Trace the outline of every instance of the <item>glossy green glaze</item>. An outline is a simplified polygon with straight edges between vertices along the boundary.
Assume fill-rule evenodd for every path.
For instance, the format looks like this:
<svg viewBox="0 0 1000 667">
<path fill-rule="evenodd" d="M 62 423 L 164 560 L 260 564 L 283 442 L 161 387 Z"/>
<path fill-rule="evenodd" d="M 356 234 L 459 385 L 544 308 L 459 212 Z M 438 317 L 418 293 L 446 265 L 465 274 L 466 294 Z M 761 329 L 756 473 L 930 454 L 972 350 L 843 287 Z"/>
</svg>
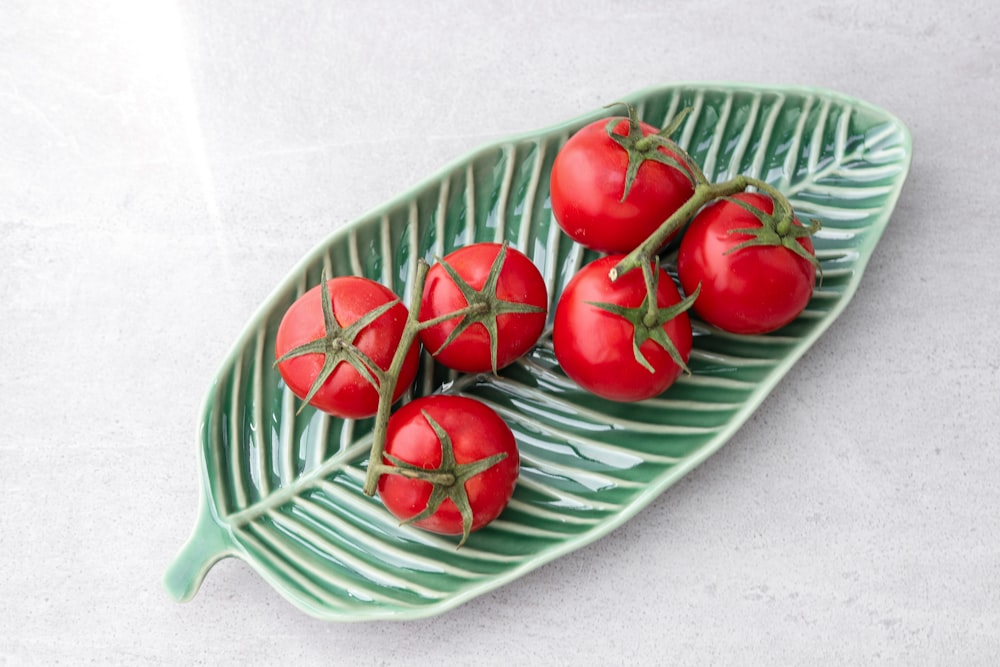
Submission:
<svg viewBox="0 0 1000 667">
<path fill-rule="evenodd" d="M 495 408 L 515 430 L 522 455 L 522 474 L 512 503 L 498 521 L 476 534 L 458 551 L 455 540 L 401 526 L 377 501 L 362 494 L 372 422 L 337 420 L 309 408 L 296 415 L 298 403 L 273 369 L 275 331 L 285 310 L 296 297 L 319 282 L 321 273 L 367 275 L 394 289 L 407 302 L 417 256 L 431 260 L 472 241 L 509 241 L 539 264 L 554 300 L 574 272 L 594 255 L 571 242 L 551 220 L 547 178 L 556 152 L 575 129 L 617 110 L 601 110 L 546 130 L 514 137 L 464 157 L 406 193 L 333 234 L 308 255 L 274 291 L 248 325 L 221 368 L 205 400 L 200 440 L 202 504 L 194 533 L 166 575 L 165 586 L 177 600 L 192 597 L 211 565 L 221 557 L 241 557 L 296 606 L 317 617 L 342 621 L 415 618 L 442 612 L 609 533 L 723 445 L 848 303 L 896 202 L 910 162 L 910 134 L 896 118 L 863 102 L 828 91 L 809 88 L 768 88 L 734 84 L 679 84 L 643 91 L 624 98 L 637 106 L 641 119 L 661 127 L 683 107 L 694 107 L 676 136 L 715 182 L 743 174 L 763 179 L 785 191 L 801 217 L 821 219 L 824 228 L 814 239 L 824 276 L 805 314 L 785 329 L 767 336 L 739 337 L 712 330 L 697 322 L 691 376 L 682 378 L 661 397 L 638 404 L 612 404 L 580 391 L 556 365 L 548 336 L 529 357 L 493 377 L 456 376 L 425 361 L 414 394 L 442 391 L 477 397 Z"/>
</svg>

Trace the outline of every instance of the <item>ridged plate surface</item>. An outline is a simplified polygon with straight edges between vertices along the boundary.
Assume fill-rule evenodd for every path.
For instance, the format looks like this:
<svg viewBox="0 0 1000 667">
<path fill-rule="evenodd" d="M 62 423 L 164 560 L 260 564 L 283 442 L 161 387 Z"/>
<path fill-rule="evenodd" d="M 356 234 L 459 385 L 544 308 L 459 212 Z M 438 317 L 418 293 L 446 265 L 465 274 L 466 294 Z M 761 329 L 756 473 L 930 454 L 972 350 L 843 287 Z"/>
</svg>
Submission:
<svg viewBox="0 0 1000 667">
<path fill-rule="evenodd" d="M 641 119 L 661 127 L 681 108 L 694 107 L 676 137 L 715 181 L 741 173 L 765 179 L 785 192 L 801 216 L 820 218 L 824 229 L 814 238 L 824 277 L 806 312 L 789 327 L 768 336 L 737 337 L 712 330 L 697 322 L 691 376 L 682 378 L 662 396 L 639 404 L 613 404 L 579 391 L 556 365 L 547 336 L 532 355 L 495 377 L 454 376 L 435 367 L 426 358 L 414 394 L 442 391 L 473 396 L 493 406 L 514 429 L 522 454 L 522 473 L 512 502 L 501 518 L 456 550 L 456 541 L 398 525 L 376 499 L 361 494 L 373 422 L 337 420 L 309 408 L 296 415 L 298 403 L 272 367 L 275 331 L 285 310 L 302 292 L 319 283 L 321 273 L 367 275 L 394 289 L 407 303 L 417 257 L 432 259 L 470 242 L 508 240 L 539 264 L 554 300 L 575 271 L 594 256 L 570 241 L 552 220 L 548 196 L 548 174 L 559 147 L 580 126 L 620 110 L 600 110 L 558 126 L 491 145 L 458 160 L 413 189 L 333 234 L 310 253 L 265 301 L 229 354 L 205 398 L 200 434 L 202 500 L 194 532 L 165 576 L 165 588 L 179 601 L 192 597 L 212 564 L 228 555 L 243 559 L 290 601 L 312 616 L 341 621 L 414 618 L 439 613 L 609 533 L 724 444 L 789 369 L 845 307 L 890 216 L 910 164 L 910 137 L 905 127 L 887 112 L 846 96 L 814 88 L 768 88 L 734 84 L 680 84 L 642 91 L 623 99 L 637 105 Z"/>
</svg>

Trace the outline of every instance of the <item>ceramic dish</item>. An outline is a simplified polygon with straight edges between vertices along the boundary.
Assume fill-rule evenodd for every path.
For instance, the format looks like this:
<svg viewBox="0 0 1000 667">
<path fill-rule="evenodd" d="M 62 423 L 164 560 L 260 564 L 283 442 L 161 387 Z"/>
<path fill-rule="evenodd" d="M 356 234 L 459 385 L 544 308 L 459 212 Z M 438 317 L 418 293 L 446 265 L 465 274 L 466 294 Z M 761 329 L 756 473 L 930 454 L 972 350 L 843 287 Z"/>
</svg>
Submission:
<svg viewBox="0 0 1000 667">
<path fill-rule="evenodd" d="M 200 433 L 201 501 L 195 530 L 165 576 L 165 587 L 178 601 L 192 598 L 210 567 L 222 557 L 241 557 L 285 597 L 308 614 L 331 620 L 409 619 L 440 613 L 609 533 L 724 444 L 790 368 L 848 304 L 897 199 L 911 159 L 907 129 L 890 114 L 861 101 L 821 89 L 723 84 L 680 84 L 646 90 L 627 96 L 643 120 L 661 127 L 681 108 L 694 108 L 675 137 L 717 182 L 741 173 L 764 179 L 783 190 L 803 218 L 820 218 L 824 229 L 814 238 L 824 277 L 805 313 L 785 329 L 767 336 L 733 337 L 696 322 L 691 376 L 683 377 L 661 397 L 637 404 L 612 404 L 580 391 L 559 369 L 546 338 L 530 356 L 495 377 L 453 376 L 425 361 L 414 394 L 442 391 L 473 396 L 495 407 L 517 433 L 523 469 L 514 498 L 502 516 L 456 551 L 456 540 L 402 526 L 374 499 L 361 494 L 373 422 L 335 419 L 308 408 L 296 415 L 297 401 L 273 370 L 274 334 L 284 312 L 297 296 L 319 282 L 321 273 L 366 275 L 392 288 L 408 303 L 416 257 L 434 258 L 470 242 L 508 240 L 538 263 L 554 300 L 576 269 L 595 256 L 568 240 L 552 220 L 548 198 L 548 176 L 555 153 L 576 128 L 616 110 L 600 110 L 554 127 L 487 146 L 457 161 L 404 194 L 333 234 L 310 253 L 264 302 L 228 355 L 205 399 Z"/>
</svg>

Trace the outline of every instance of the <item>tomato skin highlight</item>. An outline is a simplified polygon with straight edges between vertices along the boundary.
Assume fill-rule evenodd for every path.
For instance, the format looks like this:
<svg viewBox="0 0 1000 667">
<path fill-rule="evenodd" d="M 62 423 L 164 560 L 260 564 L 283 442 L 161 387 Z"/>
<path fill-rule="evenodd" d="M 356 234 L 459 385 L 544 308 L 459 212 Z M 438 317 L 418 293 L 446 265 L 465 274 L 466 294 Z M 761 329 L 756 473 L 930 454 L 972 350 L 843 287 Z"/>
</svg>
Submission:
<svg viewBox="0 0 1000 667">
<path fill-rule="evenodd" d="M 628 155 L 625 149 L 608 136 L 605 129 L 610 119 L 601 119 L 586 126 L 572 136 L 555 157 L 550 178 L 551 202 L 554 218 L 567 235 L 585 247 L 607 253 L 627 253 L 639 245 L 691 197 L 694 191 L 693 183 L 685 173 L 672 166 L 649 160 L 642 163 L 630 191 L 624 201 L 620 201 L 624 192 Z M 628 120 L 623 117 L 613 132 L 623 135 L 628 134 Z M 639 123 L 644 135 L 656 134 L 658 129 L 646 123 Z M 662 147 L 658 150 L 682 162 L 678 155 Z"/>
<path fill-rule="evenodd" d="M 503 313 L 497 316 L 497 369 L 502 368 L 512 363 L 530 350 L 538 340 L 546 323 L 548 299 L 545 281 L 535 264 L 523 253 L 508 246 L 496 287 L 496 296 L 505 301 L 526 304 L 539 308 L 541 312 L 523 313 Z M 482 323 L 475 323 L 437 353 L 462 318 L 457 317 L 420 331 L 420 340 L 438 362 L 452 369 L 468 373 L 488 372 L 492 370 L 490 334 Z M 468 302 L 440 262 L 433 265 L 428 272 L 422 299 L 419 318 L 421 322 L 462 309 Z M 483 290 L 494 261 L 501 250 L 501 243 L 477 243 L 453 251 L 443 259 L 475 290 Z"/>
<path fill-rule="evenodd" d="M 793 321 L 806 307 L 812 295 L 817 271 L 810 262 L 787 248 L 779 246 L 754 246 L 728 252 L 733 248 L 752 237 L 731 230 L 762 227 L 758 218 L 738 205 L 722 199 L 704 208 L 692 221 L 685 232 L 679 248 L 677 263 L 679 279 L 684 290 L 689 293 L 701 283 L 701 290 L 692 308 L 702 320 L 726 331 L 739 334 L 760 334 L 774 331 Z M 732 196 L 768 213 L 772 213 L 774 204 L 770 197 L 759 193 L 742 193 Z M 810 237 L 806 236 L 796 240 L 809 253 L 814 255 L 814 247 Z"/>
<path fill-rule="evenodd" d="M 309 403 L 320 410 L 341 418 L 360 419 L 373 416 L 378 408 L 378 390 L 348 362 L 341 362 Z M 340 327 L 347 327 L 370 311 L 398 298 L 390 289 L 370 279 L 354 276 L 342 276 L 327 280 L 334 315 Z M 317 285 L 306 292 L 289 307 L 282 319 L 276 336 L 275 357 L 279 358 L 293 348 L 323 337 L 326 332 L 322 310 L 321 286 Z M 383 370 L 387 370 L 399 345 L 409 312 L 402 303 L 397 303 L 359 333 L 353 343 Z M 278 369 L 288 387 L 300 398 L 304 398 L 319 375 L 324 363 L 324 355 L 316 353 L 290 358 L 278 364 Z M 412 384 L 417 372 L 419 359 L 419 344 L 414 340 L 407 354 L 394 391 L 393 402 Z"/>
<path fill-rule="evenodd" d="M 385 453 L 428 470 L 436 468 L 442 464 L 441 441 L 423 414 L 424 410 L 449 434 L 457 464 L 471 463 L 502 452 L 507 454 L 506 458 L 466 481 L 465 487 L 473 514 L 472 532 L 482 528 L 500 515 L 512 497 L 519 472 L 520 460 L 515 438 L 510 428 L 495 411 L 479 401 L 466 397 L 446 395 L 433 395 L 413 400 L 397 409 L 390 419 L 387 432 Z M 432 490 L 432 483 L 386 472 L 378 481 L 378 491 L 384 505 L 394 516 L 405 521 L 425 510 Z M 464 533 L 461 513 L 450 499 L 445 499 L 434 514 L 413 524 L 420 528 L 441 534 L 458 535 Z"/>
<path fill-rule="evenodd" d="M 607 399 L 624 402 L 644 400 L 660 394 L 672 384 L 682 371 L 666 350 L 653 340 L 645 340 L 639 349 L 656 371 L 652 373 L 636 360 L 633 350 L 634 327 L 631 323 L 588 302 L 610 303 L 628 307 L 640 307 L 647 293 L 641 270 L 633 270 L 612 283 L 608 277 L 609 272 L 624 256 L 612 255 L 596 260 L 581 269 L 566 286 L 556 307 L 553 334 L 555 355 L 564 372 L 585 390 Z M 690 321 L 686 313 L 681 313 L 663 326 L 684 362 L 690 358 L 693 338 Z M 680 294 L 667 273 L 661 269 L 657 289 L 657 303 L 661 308 L 681 302 Z"/>
</svg>

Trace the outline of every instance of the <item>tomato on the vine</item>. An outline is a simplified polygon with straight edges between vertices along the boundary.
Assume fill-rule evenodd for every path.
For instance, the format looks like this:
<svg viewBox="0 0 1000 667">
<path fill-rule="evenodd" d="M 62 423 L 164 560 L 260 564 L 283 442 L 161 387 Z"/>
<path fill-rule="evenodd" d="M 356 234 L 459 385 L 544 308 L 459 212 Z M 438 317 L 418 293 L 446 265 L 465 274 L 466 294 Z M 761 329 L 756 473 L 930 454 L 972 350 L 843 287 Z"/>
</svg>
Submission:
<svg viewBox="0 0 1000 667">
<path fill-rule="evenodd" d="M 638 401 L 658 395 L 667 389 L 685 368 L 691 352 L 693 336 L 687 312 L 692 298 L 682 299 L 674 283 L 663 269 L 651 267 L 647 277 L 638 269 L 625 273 L 612 283 L 608 273 L 622 259 L 623 255 L 613 255 L 598 259 L 582 268 L 567 284 L 556 307 L 553 335 L 554 351 L 560 365 L 567 375 L 583 388 L 599 396 L 618 401 Z M 656 303 L 651 306 L 649 284 L 655 289 Z"/>
<path fill-rule="evenodd" d="M 773 198 L 763 193 L 740 193 L 716 201 L 703 209 L 692 221 L 685 232 L 678 251 L 677 265 L 679 279 L 684 290 L 692 290 L 700 284 L 700 292 L 692 308 L 704 321 L 726 331 L 741 334 L 757 334 L 771 332 L 788 324 L 802 312 L 811 298 L 817 272 L 814 246 L 809 235 L 816 229 L 804 227 L 798 220 L 791 217 L 783 224 L 771 214 L 776 212 Z"/>
<path fill-rule="evenodd" d="M 438 362 L 452 369 L 469 373 L 493 371 L 508 365 L 529 351 L 539 338 L 545 325 L 548 299 L 546 286 L 540 271 L 526 255 L 504 244 L 476 243 L 454 251 L 429 268 L 418 318 L 425 327 L 420 330 L 421 341 Z M 440 320 L 435 324 L 425 326 L 432 320 Z M 455 317 L 447 318 L 448 313 L 456 313 Z"/>
<path fill-rule="evenodd" d="M 388 421 L 382 474 L 378 482 L 378 492 L 386 508 L 399 519 L 431 532 L 467 537 L 499 516 L 512 497 L 519 471 L 520 460 L 515 438 L 510 428 L 496 412 L 482 402 L 466 397 L 447 395 L 432 395 L 413 400 L 398 409 Z"/>
<path fill-rule="evenodd" d="M 637 247 L 694 194 L 694 182 L 681 154 L 664 146 L 663 136 L 657 128 L 637 120 L 631 107 L 630 116 L 596 120 L 575 133 L 559 151 L 553 164 L 550 179 L 551 204 L 554 218 L 569 237 L 586 247 L 603 252 L 626 253 Z"/>
<path fill-rule="evenodd" d="M 276 365 L 284 381 L 294 394 L 318 409 L 340 417 L 356 419 L 369 417 L 377 413 L 379 376 L 387 371 L 401 340 L 409 311 L 388 288 L 370 279 L 353 276 L 343 276 L 326 280 L 299 297 L 284 314 L 277 332 L 275 346 Z M 392 401 L 396 400 L 412 384 L 418 368 L 419 347 L 415 339 L 407 353 L 396 383 Z"/>
</svg>

